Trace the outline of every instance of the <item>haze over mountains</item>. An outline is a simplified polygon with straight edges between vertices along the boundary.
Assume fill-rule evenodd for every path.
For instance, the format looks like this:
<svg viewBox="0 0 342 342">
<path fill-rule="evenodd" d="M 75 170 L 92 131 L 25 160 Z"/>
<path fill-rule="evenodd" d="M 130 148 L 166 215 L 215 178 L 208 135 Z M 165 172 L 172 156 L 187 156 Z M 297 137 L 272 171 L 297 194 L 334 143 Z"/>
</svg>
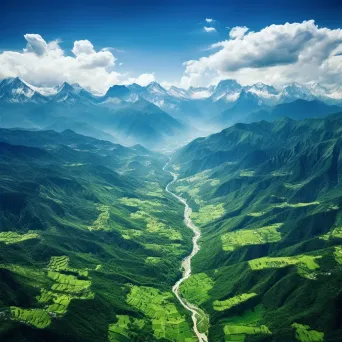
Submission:
<svg viewBox="0 0 342 342">
<path fill-rule="evenodd" d="M 102 96 L 94 95 L 77 84 L 63 83 L 60 87 L 50 88 L 41 88 L 33 86 L 18 78 L 7 78 L 0 83 L 0 104 L 3 127 L 14 127 L 19 126 L 31 129 L 55 129 L 59 131 L 66 129 L 72 129 L 79 133 L 131 145 L 138 143 L 150 148 L 159 148 L 167 143 L 172 145 L 175 135 L 179 143 L 194 137 L 218 131 L 236 122 L 247 122 L 264 119 L 271 120 L 286 116 L 296 119 L 303 118 L 302 113 L 309 117 L 325 115 L 339 111 L 342 104 L 342 93 L 330 90 L 318 84 L 302 85 L 295 83 L 286 85 L 280 89 L 260 83 L 244 87 L 234 80 L 223 80 L 215 86 L 184 89 L 173 86 L 167 90 L 155 81 L 143 87 L 137 84 L 125 85 L 114 85 Z"/>
</svg>

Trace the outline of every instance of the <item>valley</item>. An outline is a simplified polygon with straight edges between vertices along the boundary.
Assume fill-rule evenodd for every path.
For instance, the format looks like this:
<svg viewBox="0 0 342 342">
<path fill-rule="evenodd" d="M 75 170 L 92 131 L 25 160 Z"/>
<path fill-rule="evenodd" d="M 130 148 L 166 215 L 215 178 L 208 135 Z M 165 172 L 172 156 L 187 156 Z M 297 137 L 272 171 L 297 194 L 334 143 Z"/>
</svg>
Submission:
<svg viewBox="0 0 342 342">
<path fill-rule="evenodd" d="M 207 342 L 208 340 L 206 335 L 207 331 L 207 323 L 208 319 L 205 314 L 197 307 L 193 303 L 186 301 L 182 297 L 180 293 L 180 287 L 191 275 L 191 261 L 193 257 L 197 254 L 200 248 L 198 244 L 198 239 L 199 241 L 201 235 L 199 230 L 192 222 L 191 218 L 190 218 L 192 210 L 184 199 L 178 196 L 168 189 L 171 185 L 177 181 L 177 176 L 175 173 L 169 172 L 173 176 L 173 180 L 167 184 L 165 190 L 179 200 L 185 206 L 184 213 L 184 221 L 187 227 L 193 231 L 194 235 L 192 239 L 193 244 L 191 254 L 184 259 L 183 260 L 181 265 L 183 274 L 181 279 L 177 281 L 175 285 L 172 288 L 172 290 L 183 307 L 191 313 L 193 324 L 193 328 L 199 342 Z M 171 158 L 165 165 L 162 170 L 166 170 L 171 162 Z"/>
<path fill-rule="evenodd" d="M 128 147 L 112 142 L 78 134 L 71 130 L 59 132 L 48 130 L 0 129 L 0 246 L 0 318 L 1 322 L 0 339 L 7 342 L 24 340 L 125 342 L 130 341 L 301 341 L 338 341 L 342 328 L 335 318 L 340 315 L 341 289 L 341 184 L 342 166 L 341 148 L 342 114 L 334 114 L 320 118 L 297 120 L 287 118 L 269 122 L 238 123 L 215 134 L 193 140 L 174 151 L 163 154 L 138 145 Z"/>
</svg>

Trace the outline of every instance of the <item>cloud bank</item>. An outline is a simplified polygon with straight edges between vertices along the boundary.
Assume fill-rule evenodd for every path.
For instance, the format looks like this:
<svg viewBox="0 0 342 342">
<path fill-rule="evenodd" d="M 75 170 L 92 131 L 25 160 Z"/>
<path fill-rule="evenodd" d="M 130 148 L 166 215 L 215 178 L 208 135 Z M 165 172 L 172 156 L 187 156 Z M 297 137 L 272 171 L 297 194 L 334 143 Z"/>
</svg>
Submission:
<svg viewBox="0 0 342 342">
<path fill-rule="evenodd" d="M 270 25 L 257 32 L 248 32 L 248 27 L 235 27 L 230 30 L 229 39 L 214 44 L 210 47 L 216 50 L 211 55 L 185 62 L 185 72 L 181 80 L 181 86 L 186 87 L 191 85 L 198 86 L 204 86 L 215 83 L 222 79 L 234 78 L 243 84 L 251 84 L 259 81 L 272 84 L 278 84 L 295 81 L 304 83 L 312 81 L 319 82 L 329 85 L 342 85 L 342 79 L 341 75 L 342 69 L 342 30 L 318 27 L 312 19 L 301 23 L 287 23 L 283 25 Z"/>
<path fill-rule="evenodd" d="M 5 51 L 0 54 L 0 79 L 7 77 L 14 77 L 18 76 L 31 84 L 36 85 L 54 86 L 65 81 L 71 83 L 78 83 L 82 86 L 95 92 L 103 93 L 112 85 L 125 82 L 128 78 L 126 74 L 122 74 L 114 70 L 116 59 L 110 49 L 103 49 L 97 52 L 92 43 L 88 40 L 81 40 L 75 41 L 71 53 L 62 49 L 59 41 L 46 42 L 39 34 L 25 34 L 26 46 L 22 52 L 12 51 Z M 150 74 L 145 74 L 131 79 L 137 82 L 144 82 L 148 79 L 154 79 L 154 75 Z"/>
</svg>

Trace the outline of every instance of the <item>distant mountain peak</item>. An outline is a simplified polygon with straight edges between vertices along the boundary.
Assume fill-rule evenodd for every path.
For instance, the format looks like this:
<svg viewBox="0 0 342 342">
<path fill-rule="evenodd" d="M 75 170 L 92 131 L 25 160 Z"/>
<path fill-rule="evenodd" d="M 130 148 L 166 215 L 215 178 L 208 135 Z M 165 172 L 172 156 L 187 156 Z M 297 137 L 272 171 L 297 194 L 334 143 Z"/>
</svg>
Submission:
<svg viewBox="0 0 342 342">
<path fill-rule="evenodd" d="M 121 98 L 130 95 L 131 93 L 130 89 L 127 86 L 123 85 L 115 85 L 111 87 L 110 87 L 106 93 L 105 95 L 106 99 L 108 97 Z"/>
</svg>

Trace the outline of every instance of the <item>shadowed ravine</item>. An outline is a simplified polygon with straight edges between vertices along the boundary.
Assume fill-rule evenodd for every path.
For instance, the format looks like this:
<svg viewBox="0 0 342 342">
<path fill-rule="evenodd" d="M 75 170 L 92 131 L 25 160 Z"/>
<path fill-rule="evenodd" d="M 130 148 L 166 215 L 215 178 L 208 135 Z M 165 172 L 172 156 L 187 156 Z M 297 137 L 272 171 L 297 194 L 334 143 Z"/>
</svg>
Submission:
<svg viewBox="0 0 342 342">
<path fill-rule="evenodd" d="M 200 231 L 193 223 L 190 217 L 192 210 L 184 198 L 178 196 L 172 192 L 169 188 L 177 179 L 177 175 L 171 171 L 167 171 L 167 168 L 171 161 L 171 158 L 162 169 L 168 172 L 173 176 L 173 180 L 166 186 L 165 190 L 173 196 L 185 206 L 184 215 L 184 220 L 187 227 L 191 229 L 195 233 L 192 240 L 193 244 L 193 248 L 191 254 L 186 257 L 182 262 L 181 266 L 183 271 L 182 278 L 178 280 L 172 288 L 173 293 L 174 293 L 179 301 L 185 309 L 191 312 L 192 316 L 193 325 L 193 329 L 197 337 L 199 342 L 207 342 L 208 340 L 206 334 L 198 331 L 198 320 L 203 314 L 201 310 L 181 297 L 179 288 L 182 283 L 191 276 L 191 260 L 198 252 L 200 248 L 198 244 L 198 241 L 201 235 Z"/>
</svg>

